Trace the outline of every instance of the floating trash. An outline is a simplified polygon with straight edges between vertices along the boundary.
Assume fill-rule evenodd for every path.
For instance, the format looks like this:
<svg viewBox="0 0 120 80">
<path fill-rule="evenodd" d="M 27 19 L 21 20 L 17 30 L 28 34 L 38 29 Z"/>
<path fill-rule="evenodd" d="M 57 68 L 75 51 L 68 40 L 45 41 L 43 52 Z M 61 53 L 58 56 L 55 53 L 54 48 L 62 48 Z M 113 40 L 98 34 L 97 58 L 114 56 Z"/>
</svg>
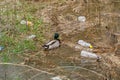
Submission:
<svg viewBox="0 0 120 80">
<path fill-rule="evenodd" d="M 79 40 L 78 43 L 79 44 L 82 46 L 92 48 L 94 47 L 89 43 L 86 42 L 82 40 Z"/>
<path fill-rule="evenodd" d="M 97 59 L 98 59 L 102 58 L 94 53 L 83 50 L 81 52 L 81 56 L 84 57 Z"/>
<path fill-rule="evenodd" d="M 55 80 L 63 80 L 59 77 L 61 76 L 55 76 L 57 77 L 53 77 L 50 79 Z"/>
<path fill-rule="evenodd" d="M 78 21 L 83 22 L 87 21 L 86 20 L 86 17 L 84 16 L 79 16 L 78 19 Z"/>
<path fill-rule="evenodd" d="M 57 77 L 52 77 L 51 80 L 71 80 L 65 76 L 55 76 Z"/>
</svg>

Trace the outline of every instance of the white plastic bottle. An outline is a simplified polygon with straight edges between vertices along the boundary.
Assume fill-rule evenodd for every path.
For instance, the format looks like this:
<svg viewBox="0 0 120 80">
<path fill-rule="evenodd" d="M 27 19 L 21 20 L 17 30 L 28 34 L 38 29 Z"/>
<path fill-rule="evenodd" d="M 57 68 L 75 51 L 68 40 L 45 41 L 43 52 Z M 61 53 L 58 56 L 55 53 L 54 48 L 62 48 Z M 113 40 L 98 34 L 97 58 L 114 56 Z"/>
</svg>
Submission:
<svg viewBox="0 0 120 80">
<path fill-rule="evenodd" d="M 94 53 L 83 50 L 81 52 L 81 56 L 84 57 L 92 58 L 97 59 L 98 59 L 102 58 Z"/>
<path fill-rule="evenodd" d="M 63 80 L 58 76 L 56 77 L 50 78 L 53 80 Z"/>
<path fill-rule="evenodd" d="M 86 42 L 82 40 L 79 40 L 78 43 L 79 44 L 82 46 L 92 48 L 94 47 L 89 43 Z"/>
<path fill-rule="evenodd" d="M 86 17 L 84 16 L 79 16 L 78 19 L 78 21 L 83 22 L 87 21 L 86 20 Z"/>
</svg>

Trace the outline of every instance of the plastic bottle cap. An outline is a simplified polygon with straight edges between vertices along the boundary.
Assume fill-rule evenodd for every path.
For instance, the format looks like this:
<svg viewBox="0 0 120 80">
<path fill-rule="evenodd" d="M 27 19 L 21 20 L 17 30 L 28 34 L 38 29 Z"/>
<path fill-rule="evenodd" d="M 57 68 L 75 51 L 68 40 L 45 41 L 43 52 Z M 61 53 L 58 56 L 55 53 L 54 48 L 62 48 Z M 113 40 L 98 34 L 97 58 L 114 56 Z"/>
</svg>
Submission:
<svg viewBox="0 0 120 80">
<path fill-rule="evenodd" d="M 93 46 L 91 45 L 88 47 L 93 48 Z"/>
</svg>

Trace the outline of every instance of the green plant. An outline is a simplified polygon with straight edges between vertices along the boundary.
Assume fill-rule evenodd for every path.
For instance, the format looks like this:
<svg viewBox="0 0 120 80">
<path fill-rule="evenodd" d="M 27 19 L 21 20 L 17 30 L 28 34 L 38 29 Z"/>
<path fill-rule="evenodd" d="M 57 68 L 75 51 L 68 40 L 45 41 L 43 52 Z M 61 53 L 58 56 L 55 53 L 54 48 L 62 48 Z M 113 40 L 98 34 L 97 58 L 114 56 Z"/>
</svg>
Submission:
<svg viewBox="0 0 120 80">
<path fill-rule="evenodd" d="M 1 34 L 0 41 L 1 43 L 2 41 L 1 45 L 6 46 L 14 45 L 14 37 L 13 36 L 9 36 L 6 34 Z"/>
<path fill-rule="evenodd" d="M 13 47 L 13 50 L 12 48 L 11 52 L 16 54 L 19 53 L 24 53 L 24 51 L 34 51 L 36 48 L 34 42 L 29 40 L 24 40 L 19 42 Z"/>
<path fill-rule="evenodd" d="M 9 61 L 9 57 L 7 53 L 3 53 L 2 56 L 2 62 L 8 62 Z"/>
<path fill-rule="evenodd" d="M 13 3 L 8 4 L 7 3 L 7 7 L 5 7 L 6 5 L 0 6 L 3 10 L 2 9 L 0 16 L 1 14 L 1 19 L 2 19 L 0 23 L 1 23 L 3 27 L 4 27 L 9 24 L 14 30 L 9 29 L 5 28 L 6 29 L 2 32 L 2 36 L 0 33 L 0 43 L 1 41 L 0 45 L 3 45 L 5 47 L 3 51 L 1 53 L 0 51 L 0 55 L 2 56 L 2 61 L 5 62 L 11 61 L 10 58 L 11 60 L 11 55 L 17 55 L 17 54 L 21 55 L 27 52 L 33 52 L 37 50 L 36 45 L 36 43 L 38 43 L 37 45 L 40 45 L 44 40 L 44 32 L 46 28 L 45 26 L 44 28 L 44 24 L 42 18 L 35 15 L 36 11 L 45 7 L 47 5 L 44 5 L 41 3 L 40 2 L 41 6 L 35 5 L 38 3 L 32 3 L 28 4 L 25 0 L 24 2 L 18 2 L 21 4 Z M 26 24 L 20 24 L 21 19 L 22 20 L 25 19 L 27 21 L 29 21 L 33 23 L 33 26 L 26 26 Z M 26 40 L 27 36 L 31 35 L 32 34 L 36 35 L 37 39 L 37 41 L 33 40 Z M 30 5 L 34 5 L 34 7 L 32 6 Z"/>
</svg>

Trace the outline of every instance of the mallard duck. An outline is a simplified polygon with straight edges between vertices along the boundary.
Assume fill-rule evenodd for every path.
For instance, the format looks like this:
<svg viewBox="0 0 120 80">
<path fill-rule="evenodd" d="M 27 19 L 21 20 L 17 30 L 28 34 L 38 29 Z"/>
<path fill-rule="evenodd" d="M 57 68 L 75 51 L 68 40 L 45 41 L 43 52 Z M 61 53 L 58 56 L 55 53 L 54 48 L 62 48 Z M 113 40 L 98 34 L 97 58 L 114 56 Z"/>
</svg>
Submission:
<svg viewBox="0 0 120 80">
<path fill-rule="evenodd" d="M 47 43 L 43 45 L 43 48 L 46 50 L 50 50 L 55 48 L 60 47 L 60 42 L 59 35 L 60 34 L 56 33 L 54 35 L 54 40 L 50 41 Z"/>
</svg>

